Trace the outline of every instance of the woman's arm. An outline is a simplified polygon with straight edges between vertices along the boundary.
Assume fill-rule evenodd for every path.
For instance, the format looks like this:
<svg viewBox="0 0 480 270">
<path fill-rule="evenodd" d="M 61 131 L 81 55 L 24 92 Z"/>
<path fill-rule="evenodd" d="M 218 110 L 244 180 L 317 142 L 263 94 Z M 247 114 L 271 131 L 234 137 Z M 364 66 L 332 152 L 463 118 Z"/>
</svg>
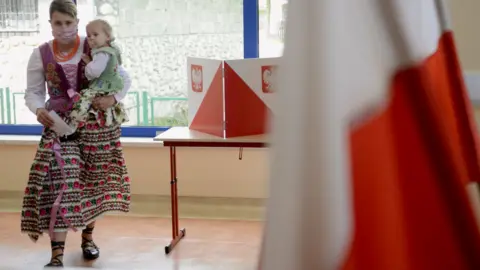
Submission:
<svg viewBox="0 0 480 270">
<path fill-rule="evenodd" d="M 124 81 L 124 85 L 123 90 L 114 95 L 115 100 L 118 102 L 119 102 L 124 99 L 127 94 L 128 90 L 129 91 L 131 84 L 131 80 L 129 75 L 125 69 L 121 66 L 119 66 L 118 69 L 118 71 L 121 77 L 122 77 Z"/>
<path fill-rule="evenodd" d="M 29 110 L 36 114 L 38 108 L 45 108 L 46 92 L 45 77 L 45 73 L 43 68 L 43 64 L 39 49 L 35 48 L 32 53 L 29 60 L 27 67 L 27 86 L 25 92 L 25 103 Z"/>
</svg>

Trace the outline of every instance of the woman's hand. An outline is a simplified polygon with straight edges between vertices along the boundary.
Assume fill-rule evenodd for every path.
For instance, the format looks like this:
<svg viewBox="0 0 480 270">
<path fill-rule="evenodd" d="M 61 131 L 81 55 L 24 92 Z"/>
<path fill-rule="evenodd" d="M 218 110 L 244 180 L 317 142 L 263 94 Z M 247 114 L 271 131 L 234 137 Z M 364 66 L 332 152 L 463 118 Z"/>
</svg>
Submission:
<svg viewBox="0 0 480 270">
<path fill-rule="evenodd" d="M 50 127 L 54 125 L 54 121 L 49 114 L 48 110 L 47 110 L 44 108 L 38 108 L 36 112 L 37 117 L 37 121 L 46 127 Z"/>
<path fill-rule="evenodd" d="M 99 110 L 105 110 L 115 105 L 116 103 L 115 97 L 112 95 L 109 96 L 97 97 L 93 100 L 92 105 L 94 109 Z"/>
<path fill-rule="evenodd" d="M 92 60 L 89 55 L 85 54 L 84 53 L 81 57 L 82 60 L 87 64 L 89 64 Z"/>
</svg>

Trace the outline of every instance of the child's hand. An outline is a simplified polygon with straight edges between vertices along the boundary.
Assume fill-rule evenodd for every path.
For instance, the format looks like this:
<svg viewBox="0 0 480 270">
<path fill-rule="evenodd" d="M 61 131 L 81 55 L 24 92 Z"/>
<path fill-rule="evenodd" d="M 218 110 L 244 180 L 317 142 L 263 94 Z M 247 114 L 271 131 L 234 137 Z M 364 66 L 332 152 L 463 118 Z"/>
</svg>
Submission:
<svg viewBox="0 0 480 270">
<path fill-rule="evenodd" d="M 91 56 L 86 55 L 88 54 L 83 54 L 81 58 L 82 58 L 83 61 L 87 64 L 91 62 L 92 61 L 90 57 Z"/>
</svg>

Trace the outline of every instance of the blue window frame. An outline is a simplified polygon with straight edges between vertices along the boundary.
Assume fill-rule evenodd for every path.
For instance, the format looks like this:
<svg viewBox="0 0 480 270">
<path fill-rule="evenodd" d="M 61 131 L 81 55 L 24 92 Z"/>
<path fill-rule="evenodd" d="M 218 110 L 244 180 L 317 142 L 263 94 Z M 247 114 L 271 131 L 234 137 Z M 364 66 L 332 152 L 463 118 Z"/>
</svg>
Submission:
<svg viewBox="0 0 480 270">
<path fill-rule="evenodd" d="M 258 0 L 244 0 L 243 7 L 244 44 L 244 58 L 259 58 L 259 23 Z M 148 137 L 153 138 L 159 132 L 167 130 L 170 127 L 148 126 L 127 126 L 122 128 L 122 137 Z M 0 124 L 0 134 L 7 135 L 41 135 L 43 127 L 40 125 L 22 125 Z"/>
<path fill-rule="evenodd" d="M 243 7 L 243 15 L 244 37 L 244 58 L 259 58 L 259 21 L 258 0 L 244 0 Z"/>
</svg>

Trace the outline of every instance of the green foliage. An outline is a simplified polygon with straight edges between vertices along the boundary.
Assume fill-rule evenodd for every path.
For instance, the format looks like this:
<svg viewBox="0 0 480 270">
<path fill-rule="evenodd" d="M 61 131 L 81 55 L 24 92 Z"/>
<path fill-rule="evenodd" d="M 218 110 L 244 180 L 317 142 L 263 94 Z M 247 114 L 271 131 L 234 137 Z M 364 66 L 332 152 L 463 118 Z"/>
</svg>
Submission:
<svg viewBox="0 0 480 270">
<path fill-rule="evenodd" d="M 179 112 L 172 116 L 169 116 L 155 117 L 153 121 L 153 126 L 163 126 L 161 127 L 170 126 L 188 126 L 188 112 L 186 108 L 184 109 L 182 108 Z"/>
</svg>

